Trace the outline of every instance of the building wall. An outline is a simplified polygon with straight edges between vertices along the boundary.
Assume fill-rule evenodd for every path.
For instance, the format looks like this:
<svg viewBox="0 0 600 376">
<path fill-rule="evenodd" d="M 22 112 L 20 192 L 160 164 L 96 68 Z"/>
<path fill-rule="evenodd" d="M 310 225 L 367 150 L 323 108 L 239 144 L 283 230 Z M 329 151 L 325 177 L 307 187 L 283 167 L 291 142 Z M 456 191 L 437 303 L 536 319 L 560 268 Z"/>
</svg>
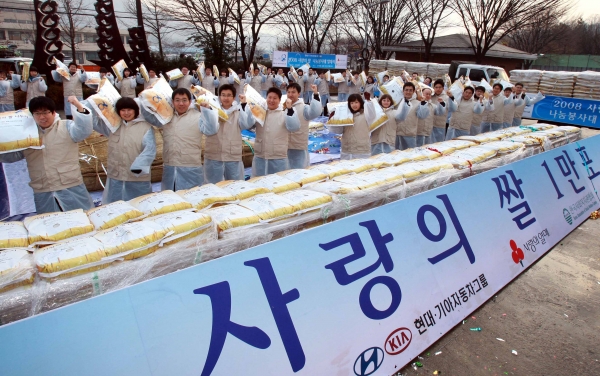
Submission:
<svg viewBox="0 0 600 376">
<path fill-rule="evenodd" d="M 0 44 L 15 44 L 23 57 L 33 58 L 35 48 L 34 43 L 36 32 L 35 15 L 33 9 L 33 1 L 0 0 Z M 96 31 L 92 26 L 81 30 L 77 37 L 76 52 L 77 63 L 93 64 L 90 60 L 98 59 L 98 47 L 95 40 L 97 36 Z M 127 52 L 131 50 L 127 42 L 128 34 L 126 30 L 119 30 Z M 72 57 L 71 48 L 64 43 L 63 46 L 63 52 L 65 56 Z"/>
<path fill-rule="evenodd" d="M 585 71 L 587 70 L 600 71 L 600 56 L 594 55 L 561 55 L 547 54 L 543 56 L 540 56 L 532 65 L 531 69 L 535 69 L 557 71 Z"/>
<path fill-rule="evenodd" d="M 498 66 L 504 68 L 507 72 L 514 69 L 522 69 L 523 60 L 517 59 L 510 59 L 491 57 L 484 57 L 482 64 Z M 443 64 L 450 64 L 453 60 L 474 62 L 475 60 L 474 56 L 470 55 L 454 54 L 442 54 L 438 53 L 433 55 L 431 62 Z M 418 61 L 423 61 L 423 55 L 416 53 L 396 52 L 395 58 L 398 60 L 413 61 L 420 62 Z"/>
</svg>

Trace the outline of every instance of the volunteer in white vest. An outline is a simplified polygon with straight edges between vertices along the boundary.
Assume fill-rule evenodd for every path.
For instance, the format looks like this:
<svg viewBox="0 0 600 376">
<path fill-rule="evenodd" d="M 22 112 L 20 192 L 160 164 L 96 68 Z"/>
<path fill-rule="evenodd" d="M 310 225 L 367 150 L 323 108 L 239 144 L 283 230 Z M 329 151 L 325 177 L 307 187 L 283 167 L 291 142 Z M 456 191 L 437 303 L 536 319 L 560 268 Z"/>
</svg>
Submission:
<svg viewBox="0 0 600 376">
<path fill-rule="evenodd" d="M 275 76 L 272 72 L 271 68 L 267 68 L 267 73 L 265 77 L 265 81 L 262 83 L 261 88 L 261 94 L 263 98 L 266 98 L 267 90 L 270 88 L 275 86 L 274 79 L 275 81 Z"/>
<path fill-rule="evenodd" d="M 312 85 L 315 85 L 315 80 L 319 77 L 313 68 L 309 68 L 309 70 L 307 78 L 305 83 L 304 84 L 304 90 L 303 99 L 306 104 L 309 104 L 312 100 L 314 93 L 312 90 Z"/>
<path fill-rule="evenodd" d="M 219 86 L 220 82 L 219 78 L 212 75 L 212 69 L 210 68 L 206 68 L 205 71 L 205 75 L 201 82 L 201 86 L 207 90 L 214 94 L 216 93 L 215 89 Z"/>
<path fill-rule="evenodd" d="M 123 80 L 119 81 L 115 83 L 116 88 L 120 90 L 121 97 L 132 98 L 136 98 L 136 88 L 137 84 L 136 77 L 132 75 L 132 71 L 128 68 L 125 68 L 123 72 Z"/>
<path fill-rule="evenodd" d="M 182 190 L 202 185 L 204 181 L 204 174 L 201 157 L 202 151 L 202 137 L 217 134 L 219 127 L 217 111 L 212 109 L 208 104 L 204 103 L 199 111 L 193 104 L 190 91 L 180 88 L 173 91 L 172 100 L 174 107 L 174 114 L 172 120 L 163 126 L 155 117 L 143 108 L 142 112 L 147 121 L 163 130 L 163 172 L 161 186 L 162 190 Z"/>
<path fill-rule="evenodd" d="M 311 93 L 316 92 L 310 102 L 310 105 L 306 105 L 303 98 L 300 97 L 300 86 L 296 83 L 292 83 L 288 86 L 287 93 L 287 98 L 291 100 L 294 110 L 300 121 L 300 130 L 289 134 L 287 155 L 290 169 L 299 169 L 309 167 L 310 161 L 308 151 L 309 122 L 322 114 L 322 107 L 319 96 L 317 86 L 313 84 L 310 90 Z"/>
<path fill-rule="evenodd" d="M 171 87 L 176 88 L 185 88 L 191 92 L 191 85 L 200 85 L 200 81 L 194 76 L 192 71 L 192 75 L 187 67 L 182 67 L 181 70 L 183 76 L 175 80 L 170 80 L 169 83 Z"/>
<path fill-rule="evenodd" d="M 429 114 L 424 118 L 418 118 L 417 123 L 417 134 L 416 141 L 417 147 L 423 146 L 431 143 L 431 133 L 433 129 L 434 117 L 445 113 L 447 105 L 442 98 L 438 98 L 437 103 L 433 102 L 431 97 L 432 93 L 432 88 L 423 88 L 422 91 L 421 106 L 429 106 Z"/>
<path fill-rule="evenodd" d="M 424 119 L 430 116 L 430 108 L 427 104 L 423 104 L 415 98 L 415 85 L 411 82 L 406 82 L 403 87 L 404 102 L 410 105 L 410 109 L 404 120 L 396 120 L 396 150 L 404 150 L 409 148 L 413 148 L 417 146 L 417 137 L 418 123 L 419 119 Z"/>
<path fill-rule="evenodd" d="M 367 100 L 368 100 L 375 97 L 374 93 L 376 86 L 374 78 L 372 76 L 368 76 L 367 78 L 367 82 L 364 88 L 363 97 Z M 367 99 L 367 94 L 369 94 L 368 98 Z"/>
<path fill-rule="evenodd" d="M 432 143 L 444 141 L 446 136 L 446 125 L 448 118 L 448 111 L 450 106 L 446 106 L 442 114 L 438 115 L 434 115 L 434 122 L 432 131 L 431 136 L 431 141 Z M 432 96 L 432 102 L 434 103 L 438 102 L 438 98 L 442 98 L 445 103 L 448 103 L 448 95 L 444 91 L 444 83 L 442 79 L 437 79 L 433 85 L 434 94 Z"/>
<path fill-rule="evenodd" d="M 141 116 L 138 99 L 128 98 L 120 98 L 115 105 L 116 112 L 122 120 L 118 129 L 113 133 L 98 116 L 94 115 L 94 130 L 108 138 L 108 148 L 107 179 L 101 203 L 106 204 L 121 200 L 127 201 L 152 192 L 151 179 L 151 167 L 156 155 L 156 142 L 152 125 Z"/>
<path fill-rule="evenodd" d="M 277 73 L 274 78 L 275 87 L 279 88 L 281 91 L 285 91 L 289 82 L 288 78 L 284 75 L 283 69 L 279 68 Z"/>
<path fill-rule="evenodd" d="M 515 111 L 512 126 L 520 126 L 522 121 L 522 117 L 526 106 L 533 105 L 537 103 L 545 98 L 544 94 L 540 91 L 534 98 L 527 96 L 522 83 L 519 82 L 514 85 L 514 92 L 516 96 L 519 96 L 525 101 L 519 105 L 515 107 Z"/>
<path fill-rule="evenodd" d="M 288 72 L 288 78 L 290 83 L 295 82 L 299 84 L 302 90 L 300 94 L 301 97 L 304 98 L 304 86 L 308 79 L 307 75 L 305 75 L 302 69 L 298 69 L 296 72 L 298 75 L 298 82 L 296 82 L 296 81 L 291 73 L 291 72 L 292 71 Z"/>
<path fill-rule="evenodd" d="M 141 74 L 142 73 L 137 73 L 136 78 L 137 83 L 139 84 L 143 84 L 144 86 L 144 90 L 145 90 L 149 87 L 153 86 L 160 78 L 161 77 L 157 76 L 156 71 L 154 68 L 147 68 L 148 76 L 149 76 L 149 80 L 147 83 L 145 80 Z"/>
<path fill-rule="evenodd" d="M 484 86 L 479 86 L 475 88 L 474 101 L 483 100 L 485 105 L 483 113 L 474 113 L 472 119 L 470 131 L 470 135 L 477 135 L 481 133 L 481 127 L 485 114 L 488 114 L 495 109 L 491 98 L 485 100 L 485 94 L 486 90 Z"/>
<path fill-rule="evenodd" d="M 504 108 L 503 124 L 502 128 L 507 128 L 511 126 L 514 118 L 516 107 L 524 103 L 524 100 L 519 96 L 514 95 L 511 87 L 504 88 L 504 96 L 507 98 L 512 98 L 513 100 L 512 102 L 505 105 Z"/>
<path fill-rule="evenodd" d="M 18 89 L 20 87 L 19 76 L 11 73 L 11 78 L 7 80 L 7 72 L 0 69 L 0 113 L 15 110 L 14 103 L 14 89 Z"/>
<path fill-rule="evenodd" d="M 48 87 L 43 77 L 40 76 L 36 67 L 34 66 L 30 66 L 29 74 L 29 78 L 25 81 L 21 81 L 21 90 L 27 93 L 26 96 L 26 107 L 28 107 L 31 100 L 36 97 L 45 96 Z M 20 81 L 21 79 L 21 75 L 16 75 Z"/>
<path fill-rule="evenodd" d="M 235 81 L 233 77 L 234 77 L 232 73 L 230 76 L 233 81 L 233 85 L 235 89 L 237 94 L 235 99 L 239 104 L 239 96 L 244 93 L 243 88 L 245 84 L 245 80 L 243 77 L 242 73 L 236 73 L 239 83 Z"/>
<path fill-rule="evenodd" d="M 233 78 L 229 76 L 231 76 L 231 74 L 228 75 L 228 70 L 226 69 L 221 69 L 220 72 L 220 76 L 218 77 L 219 81 L 219 86 L 227 84 L 233 84 Z"/>
<path fill-rule="evenodd" d="M 348 86 L 349 88 L 348 93 L 349 95 L 356 94 L 361 94 L 362 86 L 362 82 L 359 76 L 359 73 L 353 70 L 352 75 L 348 81 Z"/>
<path fill-rule="evenodd" d="M 293 108 L 291 99 L 286 100 L 283 110 L 279 109 L 282 93 L 278 88 L 269 88 L 267 95 L 267 111 L 264 125 L 255 124 L 256 132 L 256 136 L 254 150 L 255 153 L 252 165 L 252 177 L 261 176 L 275 173 L 289 169 L 289 165 L 287 156 L 289 133 L 298 131 L 300 128 L 300 121 L 297 113 Z"/>
<path fill-rule="evenodd" d="M 110 73 L 109 73 L 107 69 L 103 67 L 101 67 L 99 71 L 100 75 L 100 79 L 102 80 L 106 78 L 112 85 L 115 85 L 115 80 L 114 76 Z"/>
<path fill-rule="evenodd" d="M 79 209 L 87 210 L 93 207 L 93 202 L 84 184 L 79 165 L 79 150 L 78 143 L 91 135 L 93 130 L 92 117 L 89 110 L 80 103 L 75 96 L 67 97 L 69 107 L 72 103 L 77 109 L 74 115 L 74 120 L 61 120 L 55 109 L 55 104 L 51 99 L 44 97 L 38 97 L 32 98 L 29 104 L 29 110 L 32 114 L 38 127 L 39 135 L 43 145 L 44 149 L 27 149 L 15 152 L 0 154 L 0 162 L 11 163 L 24 159 L 26 160 L 30 178 L 30 185 L 33 190 L 36 210 L 38 214 Z"/>
<path fill-rule="evenodd" d="M 331 80 L 329 81 L 326 80 L 326 76 L 324 71 L 319 72 L 319 78 L 315 79 L 315 83 L 317 86 L 319 95 L 323 109 L 323 115 L 328 116 L 327 104 L 329 100 L 329 86 L 332 82 Z"/>
<path fill-rule="evenodd" d="M 338 102 L 343 102 L 347 101 L 348 97 L 349 89 L 349 77 L 347 77 L 347 74 L 345 70 L 341 72 L 341 73 L 344 79 L 344 81 L 338 83 L 334 83 L 333 85 L 338 88 L 338 92 L 337 99 Z"/>
<path fill-rule="evenodd" d="M 65 114 L 67 119 L 72 119 L 71 108 L 66 99 L 70 96 L 76 96 L 79 101 L 83 100 L 83 94 L 82 85 L 87 79 L 87 75 L 83 69 L 77 70 L 77 63 L 71 62 L 68 66 L 70 77 L 69 81 L 55 70 L 50 71 L 55 82 L 62 82 L 63 87 L 64 107 Z"/>
<path fill-rule="evenodd" d="M 204 183 L 216 183 L 225 180 L 244 180 L 244 168 L 242 159 L 243 143 L 241 131 L 249 129 L 253 127 L 256 121 L 250 110 L 250 107 L 246 105 L 246 97 L 242 94 L 239 95 L 241 102 L 240 106 L 234 100 L 237 94 L 234 86 L 227 84 L 219 86 L 219 99 L 222 107 L 228 116 L 228 120 L 212 119 L 220 124 L 212 124 L 219 129 L 216 134 L 206 137 L 206 141 L 204 155 Z"/>
<path fill-rule="evenodd" d="M 353 120 L 354 124 L 351 126 L 328 126 L 330 132 L 337 134 L 342 134 L 340 159 L 344 160 L 359 159 L 365 159 L 371 157 L 371 151 L 370 130 L 364 114 L 364 101 L 360 94 L 353 94 L 348 97 L 347 105 L 350 111 L 353 115 Z"/>
<path fill-rule="evenodd" d="M 259 93 L 261 93 L 263 84 L 266 80 L 266 76 L 261 72 L 259 68 L 254 68 L 253 72 L 246 72 L 246 77 L 245 82 L 255 90 Z"/>
<path fill-rule="evenodd" d="M 505 97 L 502 92 L 504 87 L 498 83 L 493 84 L 492 96 L 490 98 L 494 105 L 494 109 L 488 112 L 484 113 L 484 120 L 481 126 L 481 133 L 498 130 L 502 128 L 504 120 L 504 106 L 513 102 L 513 97 Z"/>
<path fill-rule="evenodd" d="M 387 94 L 383 94 L 379 100 L 379 103 L 388 117 L 388 121 L 371 133 L 371 155 L 375 155 L 383 153 L 390 153 L 395 149 L 396 135 L 396 125 L 398 121 L 404 121 L 410 110 L 410 104 L 403 100 L 399 105 L 397 111 L 393 105 L 393 98 Z M 371 97 L 367 92 L 366 97 Z"/>
<path fill-rule="evenodd" d="M 466 86 L 464 90 L 461 98 L 456 99 L 449 96 L 449 101 L 454 102 L 454 106 L 450 107 L 451 116 L 448 131 L 446 136 L 446 140 L 450 140 L 457 137 L 469 135 L 474 114 L 481 114 L 484 112 L 486 104 L 485 105 L 483 97 L 481 97 L 476 101 L 473 100 L 474 89 L 470 86 Z"/>
</svg>

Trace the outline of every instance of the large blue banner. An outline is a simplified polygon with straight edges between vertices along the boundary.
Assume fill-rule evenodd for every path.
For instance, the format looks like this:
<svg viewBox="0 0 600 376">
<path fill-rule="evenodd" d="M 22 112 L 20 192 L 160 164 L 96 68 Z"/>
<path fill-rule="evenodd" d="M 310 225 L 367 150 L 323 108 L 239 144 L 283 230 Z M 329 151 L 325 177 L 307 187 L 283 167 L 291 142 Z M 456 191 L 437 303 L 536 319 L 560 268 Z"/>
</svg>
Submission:
<svg viewBox="0 0 600 376">
<path fill-rule="evenodd" d="M 595 128 L 600 128 L 600 101 L 583 99 L 552 96 L 548 95 L 545 99 L 535 104 L 532 111 L 531 117 L 535 119 L 557 122 Z"/>
<path fill-rule="evenodd" d="M 204 375 L 390 375 L 400 369 L 535 262 L 600 206 L 594 183 L 600 172 L 600 136 L 596 136 L 405 199 L 395 202 L 250 249 L 5 326 L 0 327 L 0 368 L 5 375 Z"/>
<path fill-rule="evenodd" d="M 274 51 L 273 56 L 273 67 L 293 67 L 297 68 L 308 63 L 311 68 L 330 69 L 347 69 L 347 55 L 319 54 L 312 54 L 296 52 L 278 51 Z"/>
</svg>

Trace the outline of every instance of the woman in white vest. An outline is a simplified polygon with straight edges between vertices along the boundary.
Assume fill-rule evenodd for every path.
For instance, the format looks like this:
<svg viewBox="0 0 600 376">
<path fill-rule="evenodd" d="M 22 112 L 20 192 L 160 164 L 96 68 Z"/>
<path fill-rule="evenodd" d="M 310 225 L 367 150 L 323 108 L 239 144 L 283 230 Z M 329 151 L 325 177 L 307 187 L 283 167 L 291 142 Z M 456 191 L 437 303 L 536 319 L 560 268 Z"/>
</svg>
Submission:
<svg viewBox="0 0 600 376">
<path fill-rule="evenodd" d="M 205 75 L 201 82 L 200 82 L 202 87 L 214 94 L 216 93 L 216 88 L 220 85 L 220 81 L 218 77 L 213 76 L 211 68 L 206 68 L 205 71 Z"/>
<path fill-rule="evenodd" d="M 290 82 L 295 82 L 299 84 L 301 88 L 301 92 L 300 95 L 303 99 L 304 97 L 304 86 L 305 84 L 308 80 L 308 78 L 304 73 L 302 69 L 299 69 L 295 72 L 297 72 L 298 78 L 298 82 L 296 82 L 296 81 L 291 73 L 291 72 L 292 71 L 288 72 L 288 86 Z"/>
<path fill-rule="evenodd" d="M 371 155 L 375 155 L 383 153 L 390 153 L 395 149 L 397 122 L 405 120 L 411 108 L 409 103 L 405 101 L 401 101 L 397 111 L 393 105 L 393 98 L 387 94 L 383 94 L 379 100 L 379 103 L 388 117 L 388 121 L 371 133 Z"/>
<path fill-rule="evenodd" d="M 404 102 L 409 105 L 410 109 L 404 120 L 396 120 L 396 150 L 404 150 L 409 148 L 413 148 L 417 146 L 417 137 L 418 123 L 419 119 L 424 119 L 430 116 L 430 109 L 426 102 L 425 104 L 418 101 L 415 96 L 415 85 L 411 82 L 406 82 L 403 87 Z"/>
<path fill-rule="evenodd" d="M 283 110 L 279 109 L 282 93 L 278 88 L 269 88 L 267 94 L 267 106 L 266 117 L 263 125 L 255 122 L 256 136 L 254 150 L 255 153 L 252 165 L 252 177 L 261 176 L 275 173 L 289 169 L 289 165 L 287 156 L 289 133 L 298 131 L 300 128 L 300 121 L 298 115 L 294 109 L 291 100 L 287 99 Z"/>
<path fill-rule="evenodd" d="M 223 85 L 228 84 L 232 85 L 234 81 L 232 75 L 231 77 L 231 72 L 228 76 L 228 70 L 223 68 L 221 68 L 220 72 L 220 76 L 218 77 L 219 81 L 219 87 Z"/>
<path fill-rule="evenodd" d="M 105 80 L 108 80 L 114 87 L 115 83 L 115 80 L 113 75 L 109 73 L 107 69 L 103 67 L 101 67 L 99 71 L 100 77 L 100 84 L 90 83 L 86 82 L 86 86 L 87 86 L 96 91 L 98 90 L 99 86 L 101 86 Z"/>
<path fill-rule="evenodd" d="M 137 83 L 139 84 L 143 84 L 144 86 L 144 90 L 152 86 L 161 78 L 157 76 L 156 71 L 154 68 L 147 68 L 148 76 L 149 76 L 149 80 L 147 83 L 145 80 L 141 74 L 142 73 L 137 73 L 136 78 Z"/>
<path fill-rule="evenodd" d="M 92 134 L 92 114 L 73 96 L 67 98 L 69 106 L 74 105 L 77 110 L 74 114 L 74 120 L 61 120 L 55 109 L 55 103 L 50 99 L 43 96 L 32 98 L 29 104 L 29 110 L 32 114 L 37 124 L 40 138 L 44 147 L 43 149 L 26 149 L 22 151 L 0 154 L 0 162 L 10 163 L 25 159 L 27 163 L 30 179 L 30 185 L 33 190 L 36 210 L 38 214 L 79 209 L 87 210 L 93 207 L 93 202 L 84 184 L 79 165 L 79 150 L 78 143 Z"/>
<path fill-rule="evenodd" d="M 245 83 L 252 87 L 255 90 L 259 93 L 261 93 L 263 84 L 266 80 L 266 76 L 261 72 L 259 68 L 254 68 L 254 72 L 246 72 L 246 76 Z M 241 94 L 243 93 L 238 93 Z"/>
<path fill-rule="evenodd" d="M 438 102 L 434 104 L 431 99 L 432 92 L 432 88 L 423 88 L 422 91 L 421 105 L 429 107 L 429 115 L 424 118 L 419 118 L 417 122 L 417 137 L 416 139 L 417 147 L 431 143 L 430 135 L 433 129 L 434 116 L 444 114 L 446 105 L 442 98 L 438 98 Z"/>
<path fill-rule="evenodd" d="M 34 66 L 30 66 L 29 77 L 27 81 L 21 81 L 21 90 L 27 93 L 26 98 L 26 107 L 28 107 L 31 100 L 36 97 L 44 96 L 48 88 L 43 78 L 39 74 L 37 68 Z M 22 76 L 16 75 L 20 81 Z M 70 112 L 70 106 L 68 106 L 69 110 Z"/>
<path fill-rule="evenodd" d="M 132 76 L 132 72 L 129 68 L 125 68 L 123 72 L 123 77 L 124 77 L 122 81 L 117 81 L 115 85 L 120 91 L 121 97 L 130 98 L 136 98 L 136 90 L 137 82 L 136 77 Z"/>
<path fill-rule="evenodd" d="M 472 119 L 470 131 L 470 135 L 477 135 L 481 133 L 481 126 L 484 119 L 484 115 L 489 113 L 494 110 L 494 106 L 491 98 L 485 100 L 485 94 L 486 90 L 484 86 L 479 86 L 475 88 L 474 101 L 484 100 L 485 106 L 483 113 L 474 113 Z"/>
<path fill-rule="evenodd" d="M 487 117 L 486 121 L 482 122 L 481 129 L 482 133 L 499 130 L 503 127 L 504 117 L 504 107 L 512 103 L 514 98 L 512 96 L 506 97 L 502 94 L 503 86 L 496 82 L 493 86 L 491 99 L 494 105 L 494 109 L 491 111 L 485 113 L 483 117 Z"/>
<path fill-rule="evenodd" d="M 517 82 L 514 87 L 515 95 L 520 97 L 523 99 L 523 103 L 515 107 L 514 117 L 512 122 L 512 126 L 520 126 L 522 121 L 522 117 L 526 106 L 533 105 L 544 99 L 545 97 L 542 91 L 539 91 L 535 97 L 531 97 L 527 96 L 523 87 L 523 83 Z"/>
<path fill-rule="evenodd" d="M 507 128 L 512 126 L 513 121 L 515 113 L 516 107 L 520 106 L 524 103 L 524 99 L 517 95 L 513 94 L 511 86 L 504 89 L 504 96 L 507 98 L 513 98 L 512 102 L 509 103 L 504 106 L 504 110 L 503 123 L 502 128 Z"/>
<path fill-rule="evenodd" d="M 201 157 L 202 151 L 202 137 L 217 134 L 219 127 L 217 111 L 212 109 L 205 102 L 199 111 L 191 100 L 191 92 L 183 88 L 173 90 L 172 97 L 174 112 L 172 120 L 164 126 L 151 114 L 144 109 L 142 111 L 144 118 L 152 124 L 162 129 L 163 141 L 163 172 L 161 186 L 162 190 L 183 190 L 202 185 L 204 181 L 204 174 Z"/>
<path fill-rule="evenodd" d="M 365 100 L 369 100 L 374 97 L 374 93 L 376 85 L 373 77 L 372 76 L 368 76 L 367 78 L 367 82 L 364 88 L 363 96 Z"/>
<path fill-rule="evenodd" d="M 62 76 L 55 70 L 50 71 L 55 82 L 62 82 L 63 87 L 64 107 L 65 114 L 67 119 L 72 119 L 71 108 L 67 101 L 68 96 L 75 96 L 79 101 L 83 101 L 83 94 L 82 85 L 87 79 L 87 75 L 83 69 L 78 70 L 76 63 L 72 62 L 68 65 L 70 77 L 69 79 Z"/>
<path fill-rule="evenodd" d="M 319 73 L 319 77 L 315 79 L 315 85 L 316 85 L 323 109 L 323 115 L 328 116 L 327 104 L 329 99 L 329 85 L 333 82 L 326 80 L 325 73 L 326 72 L 322 71 Z"/>
<path fill-rule="evenodd" d="M 446 126 L 448 119 L 448 112 L 454 109 L 449 107 L 454 103 L 448 100 L 448 95 L 444 91 L 444 81 L 441 79 L 437 79 L 433 84 L 433 88 L 434 92 L 432 96 L 432 102 L 434 103 L 438 102 L 438 98 L 442 98 L 445 103 L 448 102 L 450 106 L 444 108 L 444 112 L 439 115 L 435 115 L 433 119 L 434 123 L 431 135 L 431 141 L 432 143 L 444 141 L 446 136 Z"/>
<path fill-rule="evenodd" d="M 191 85 L 200 85 L 200 81 L 194 76 L 189 74 L 189 69 L 186 67 L 182 67 L 181 72 L 183 73 L 183 77 L 177 78 L 179 79 L 169 81 L 170 86 L 174 88 L 185 88 L 191 92 Z"/>
<path fill-rule="evenodd" d="M 267 68 L 267 73 L 265 77 L 265 81 L 262 83 L 261 88 L 261 94 L 263 98 L 266 98 L 267 93 L 268 89 L 275 86 L 274 82 L 275 76 L 272 72 L 271 68 Z"/>
<path fill-rule="evenodd" d="M 121 200 L 127 201 L 152 192 L 151 179 L 151 167 L 156 155 L 156 145 L 154 131 L 151 124 L 146 121 L 140 114 L 140 106 L 137 99 L 129 98 L 120 98 L 115 105 L 116 112 L 122 121 L 118 129 L 113 133 L 98 116 L 94 116 L 94 130 L 108 138 L 108 154 L 107 177 L 102 203 L 106 204 Z"/>
<path fill-rule="evenodd" d="M 312 85 L 310 92 L 316 92 L 310 102 L 310 105 L 306 105 L 303 98 L 300 97 L 300 86 L 296 83 L 292 83 L 288 86 L 287 93 L 287 98 L 291 100 L 294 111 L 297 114 L 300 121 L 300 130 L 289 134 L 288 147 L 287 155 L 290 169 L 299 169 L 309 167 L 310 161 L 308 151 L 309 122 L 319 116 L 322 112 L 322 107 L 316 85 Z"/>
<path fill-rule="evenodd" d="M 371 154 L 370 129 L 364 114 L 364 101 L 360 94 L 353 94 L 348 97 L 348 107 L 353 116 L 354 126 L 328 126 L 330 132 L 342 135 L 341 144 L 341 150 L 340 159 L 345 160 L 370 158 Z"/>
<path fill-rule="evenodd" d="M 317 73 L 312 69 L 314 68 L 309 68 L 308 76 L 304 85 L 304 90 L 303 99 L 306 104 L 307 104 L 311 101 L 314 94 L 312 90 L 312 85 L 314 85 L 315 81 L 318 77 Z"/>
<path fill-rule="evenodd" d="M 7 77 L 7 72 L 0 69 L 0 112 L 15 111 L 14 102 L 14 89 L 18 89 L 20 86 L 20 80 L 18 75 L 12 75 L 10 81 Z"/>
<path fill-rule="evenodd" d="M 256 121 L 250 110 L 250 107 L 246 105 L 246 100 L 245 95 L 240 94 L 241 105 L 234 101 L 236 94 L 235 88 L 231 85 L 227 84 L 219 86 L 219 99 L 222 107 L 228 116 L 228 121 L 218 118 L 211 121 L 220 123 L 212 125 L 219 129 L 216 134 L 206 137 L 206 141 L 204 155 L 204 183 L 215 183 L 225 180 L 244 180 L 244 168 L 242 160 L 243 143 L 241 131 L 249 129 L 253 127 Z"/>
<path fill-rule="evenodd" d="M 450 107 L 451 116 L 448 131 L 446 136 L 446 140 L 450 140 L 462 136 L 470 135 L 471 126 L 474 114 L 481 114 L 484 112 L 486 104 L 484 102 L 484 97 L 479 97 L 478 101 L 473 100 L 474 89 L 470 86 L 466 86 L 464 90 L 461 98 L 457 99 L 449 97 L 449 101 L 455 102 L 455 106 Z"/>
<path fill-rule="evenodd" d="M 338 102 L 343 102 L 347 101 L 348 97 L 349 89 L 349 79 L 345 70 L 341 72 L 341 73 L 344 79 L 344 81 L 338 83 L 334 83 L 333 85 L 338 88 L 338 92 L 337 99 Z"/>
</svg>

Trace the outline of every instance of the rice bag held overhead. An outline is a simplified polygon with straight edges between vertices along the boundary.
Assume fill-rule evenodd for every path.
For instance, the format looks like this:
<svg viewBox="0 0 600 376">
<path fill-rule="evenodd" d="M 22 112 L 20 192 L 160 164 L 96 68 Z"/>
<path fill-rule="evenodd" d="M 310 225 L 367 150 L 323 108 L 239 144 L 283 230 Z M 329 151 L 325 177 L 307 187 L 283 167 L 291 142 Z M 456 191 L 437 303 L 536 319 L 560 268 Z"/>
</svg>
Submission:
<svg viewBox="0 0 600 376">
<path fill-rule="evenodd" d="M 121 119 L 116 112 L 115 103 L 122 97 L 110 82 L 107 80 L 102 86 L 97 93 L 91 96 L 87 99 L 89 104 L 97 115 L 111 131 L 113 133 L 118 129 L 121 124 Z"/>
<path fill-rule="evenodd" d="M 335 113 L 328 120 L 326 124 L 334 126 L 354 126 L 354 117 L 347 106 L 339 106 L 335 108 Z"/>
<path fill-rule="evenodd" d="M 365 72 L 363 71 L 359 74 L 360 82 L 361 86 L 365 86 L 367 83 L 367 77 Z"/>
<path fill-rule="evenodd" d="M 465 86 L 460 80 L 456 80 L 450 87 L 449 89 L 452 94 L 454 98 L 461 98 L 464 91 Z"/>
<path fill-rule="evenodd" d="M 389 73 L 386 69 L 385 71 L 377 73 L 377 79 L 379 84 L 383 83 L 384 76 L 386 76 L 387 74 L 388 78 L 390 74 Z"/>
<path fill-rule="evenodd" d="M 39 135 L 38 127 L 32 115 L 27 108 L 22 110 L 10 111 L 0 113 L 0 154 L 23 150 L 28 148 L 35 149 L 39 149 L 43 148 Z"/>
<path fill-rule="evenodd" d="M 54 57 L 53 59 L 53 63 L 56 64 L 56 71 L 57 73 L 68 81 L 70 81 L 71 76 L 68 68 L 63 62 L 59 60 Z"/>
<path fill-rule="evenodd" d="M 202 80 L 205 78 L 205 64 L 204 62 L 200 62 L 200 63 L 198 66 L 196 71 L 201 81 Z"/>
<path fill-rule="evenodd" d="M 213 65 L 213 70 L 212 68 L 213 72 L 212 73 L 214 77 L 219 77 L 219 71 L 217 66 L 215 65 Z"/>
<path fill-rule="evenodd" d="M 244 93 L 246 97 L 247 105 L 249 106 L 252 113 L 257 122 L 262 126 L 265 122 L 267 110 L 267 103 L 265 98 L 253 88 L 249 85 L 246 84 L 244 87 Z"/>
<path fill-rule="evenodd" d="M 298 82 L 299 80 L 299 76 L 297 72 L 292 65 L 290 68 L 290 73 L 292 76 L 295 82 Z M 340 75 L 341 77 L 341 74 Z"/>
<path fill-rule="evenodd" d="M 124 77 L 123 72 L 128 67 L 124 60 L 122 59 L 112 66 L 112 69 L 115 74 L 115 77 L 120 81 L 122 81 Z"/>
<path fill-rule="evenodd" d="M 232 69 L 230 68 L 228 68 L 228 70 L 230 74 L 233 78 L 235 83 L 239 85 L 241 85 L 241 81 L 238 74 Z"/>
<path fill-rule="evenodd" d="M 387 94 L 391 96 L 395 106 L 399 104 L 403 100 L 404 96 L 403 91 L 404 81 L 399 77 L 394 77 L 383 84 L 379 86 L 379 90 L 384 94 Z"/>
<path fill-rule="evenodd" d="M 333 79 L 333 82 L 336 83 L 341 83 L 345 81 L 345 80 L 344 76 L 340 73 L 334 73 L 332 74 L 331 75 L 331 79 Z"/>
<path fill-rule="evenodd" d="M 381 106 L 376 98 L 372 98 L 372 99 L 366 102 L 364 106 L 364 110 L 365 118 L 369 126 L 370 132 L 372 132 L 388 122 L 388 117 Z"/>
<path fill-rule="evenodd" d="M 171 70 L 165 73 L 170 81 L 176 80 L 185 76 L 183 75 L 182 71 L 178 68 L 174 68 L 176 69 Z"/>
<path fill-rule="evenodd" d="M 140 93 L 139 98 L 143 107 L 149 112 L 155 114 L 157 118 L 163 125 L 169 123 L 172 119 L 174 112 L 171 98 L 173 90 L 165 79 L 162 76 L 152 87 L 145 90 Z"/>
<path fill-rule="evenodd" d="M 150 80 L 149 74 L 147 69 L 144 64 L 140 64 L 139 68 L 138 69 L 139 72 L 142 76 L 145 82 L 149 82 Z"/>
<path fill-rule="evenodd" d="M 27 81 L 29 78 L 29 73 L 31 65 L 31 62 L 22 62 L 22 73 L 21 77 L 22 81 L 28 82 Z"/>
<path fill-rule="evenodd" d="M 206 103 L 212 108 L 217 111 L 219 118 L 224 121 L 227 121 L 229 117 L 228 117 L 227 113 L 223 110 L 220 102 L 217 96 L 216 96 L 209 91 L 202 87 L 194 85 L 192 85 L 191 90 L 196 98 L 196 104 L 198 109 L 202 103 Z"/>
</svg>

